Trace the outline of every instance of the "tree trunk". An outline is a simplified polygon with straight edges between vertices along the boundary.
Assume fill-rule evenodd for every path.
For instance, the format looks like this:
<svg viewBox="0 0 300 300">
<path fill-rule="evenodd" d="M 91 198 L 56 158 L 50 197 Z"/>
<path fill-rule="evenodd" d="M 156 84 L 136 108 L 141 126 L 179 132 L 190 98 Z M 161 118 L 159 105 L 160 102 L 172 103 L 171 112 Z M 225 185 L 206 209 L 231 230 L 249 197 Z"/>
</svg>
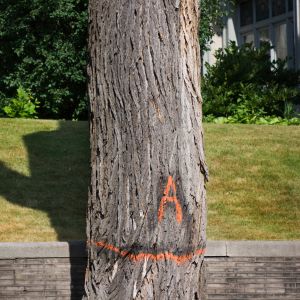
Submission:
<svg viewBox="0 0 300 300">
<path fill-rule="evenodd" d="M 206 219 L 205 182 L 207 174 L 204 158 L 201 118 L 200 67 L 198 36 L 198 0 L 90 0 L 89 43 L 90 62 L 88 68 L 91 111 L 90 131 L 91 137 L 91 181 L 88 207 L 87 228 L 89 261 L 86 276 L 86 299 L 203 299 L 200 281 L 206 238 Z"/>
</svg>

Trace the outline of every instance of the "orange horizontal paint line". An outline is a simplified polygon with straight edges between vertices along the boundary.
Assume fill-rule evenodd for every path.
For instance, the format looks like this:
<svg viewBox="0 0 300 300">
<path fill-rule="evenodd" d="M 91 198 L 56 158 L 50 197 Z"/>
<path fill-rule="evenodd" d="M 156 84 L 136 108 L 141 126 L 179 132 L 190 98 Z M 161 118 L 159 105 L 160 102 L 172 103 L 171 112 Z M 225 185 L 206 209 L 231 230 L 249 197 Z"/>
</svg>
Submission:
<svg viewBox="0 0 300 300">
<path fill-rule="evenodd" d="M 149 259 L 154 261 L 167 260 L 171 260 L 179 264 L 185 263 L 186 261 L 191 260 L 194 256 L 198 256 L 203 254 L 205 253 L 205 249 L 198 249 L 190 253 L 182 255 L 176 255 L 170 252 L 163 252 L 155 254 L 142 252 L 137 254 L 130 253 L 129 251 L 122 250 L 119 248 L 101 241 L 97 242 L 91 241 L 92 242 L 88 242 L 88 244 L 96 246 L 101 247 L 104 249 L 114 252 L 118 254 L 122 257 L 126 257 L 135 262 L 141 261 L 145 259 Z"/>
</svg>

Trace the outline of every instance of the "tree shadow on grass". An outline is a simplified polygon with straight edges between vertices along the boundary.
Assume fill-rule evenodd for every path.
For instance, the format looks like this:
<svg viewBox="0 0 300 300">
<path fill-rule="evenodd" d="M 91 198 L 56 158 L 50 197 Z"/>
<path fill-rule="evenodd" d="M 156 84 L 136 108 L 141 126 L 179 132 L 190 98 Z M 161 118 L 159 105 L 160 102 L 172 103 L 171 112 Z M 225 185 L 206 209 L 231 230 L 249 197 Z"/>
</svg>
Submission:
<svg viewBox="0 0 300 300">
<path fill-rule="evenodd" d="M 88 122 L 70 122 L 60 121 L 58 129 L 54 131 L 46 131 L 38 132 L 24 136 L 23 140 L 28 152 L 28 156 L 30 172 L 30 176 L 28 177 L 6 167 L 4 163 L 0 161 L 0 194 L 10 202 L 21 206 L 39 210 L 47 213 L 53 227 L 57 234 L 58 240 L 62 241 L 71 240 L 85 239 L 85 219 L 89 178 L 89 145 Z M 71 260 L 71 277 L 79 278 L 77 273 L 76 277 L 72 272 L 73 265 Z M 78 298 L 76 289 L 72 294 L 72 299 Z M 78 261 L 74 262 L 76 269 L 78 273 Z M 70 244 L 70 252 L 72 252 L 72 247 Z"/>
</svg>

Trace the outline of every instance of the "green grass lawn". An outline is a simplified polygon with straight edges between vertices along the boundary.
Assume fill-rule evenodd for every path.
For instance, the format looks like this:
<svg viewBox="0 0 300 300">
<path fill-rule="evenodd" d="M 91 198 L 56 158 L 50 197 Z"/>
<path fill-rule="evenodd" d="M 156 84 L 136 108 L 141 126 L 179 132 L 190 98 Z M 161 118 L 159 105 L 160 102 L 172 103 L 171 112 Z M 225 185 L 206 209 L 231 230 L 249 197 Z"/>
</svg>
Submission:
<svg viewBox="0 0 300 300">
<path fill-rule="evenodd" d="M 206 155 L 210 171 L 210 181 L 207 186 L 208 190 L 208 239 L 300 239 L 300 127 L 241 125 L 227 125 L 205 124 Z M 88 126 L 87 122 L 76 122 L 10 119 L 0 119 L 0 241 L 40 241 L 85 239 L 85 216 L 87 197 L 87 188 L 89 180 L 89 163 Z"/>
<path fill-rule="evenodd" d="M 211 175 L 211 179 L 208 185 L 208 239 L 300 239 L 300 126 L 233 125 L 227 125 L 205 124 L 206 136 L 206 155 Z"/>
</svg>

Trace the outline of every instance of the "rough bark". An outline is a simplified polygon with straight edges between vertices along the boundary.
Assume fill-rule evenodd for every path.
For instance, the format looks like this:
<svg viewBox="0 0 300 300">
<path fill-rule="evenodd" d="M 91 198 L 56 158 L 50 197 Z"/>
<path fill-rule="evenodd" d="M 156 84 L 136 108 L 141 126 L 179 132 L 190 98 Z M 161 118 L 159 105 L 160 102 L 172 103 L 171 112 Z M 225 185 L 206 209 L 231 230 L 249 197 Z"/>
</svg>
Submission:
<svg viewBox="0 0 300 300">
<path fill-rule="evenodd" d="M 88 207 L 87 230 L 89 259 L 86 277 L 86 299 L 202 299 L 200 281 L 205 243 L 206 218 L 205 181 L 207 174 L 204 158 L 201 118 L 200 75 L 200 61 L 198 39 L 198 0 L 89 0 L 89 45 L 90 61 L 88 69 L 91 106 L 90 132 L 91 136 L 91 181 Z"/>
</svg>

